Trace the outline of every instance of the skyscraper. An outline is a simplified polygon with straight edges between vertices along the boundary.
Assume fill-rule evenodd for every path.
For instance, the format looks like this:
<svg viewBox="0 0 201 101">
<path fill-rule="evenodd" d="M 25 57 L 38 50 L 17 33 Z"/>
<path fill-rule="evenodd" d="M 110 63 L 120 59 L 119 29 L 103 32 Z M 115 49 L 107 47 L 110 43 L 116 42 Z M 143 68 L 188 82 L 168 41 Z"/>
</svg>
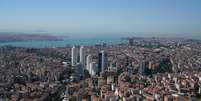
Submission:
<svg viewBox="0 0 201 101">
<path fill-rule="evenodd" d="M 129 45 L 131 45 L 131 47 L 134 43 L 134 39 L 130 38 L 132 39 L 129 39 Z"/>
<path fill-rule="evenodd" d="M 92 56 L 90 55 L 87 56 L 87 61 L 86 68 L 89 72 L 90 69 L 90 64 L 92 61 Z"/>
<path fill-rule="evenodd" d="M 82 64 L 80 63 L 79 62 L 76 66 L 76 72 L 79 77 L 83 77 L 84 75 L 84 68 Z"/>
<path fill-rule="evenodd" d="M 107 55 L 105 51 L 101 51 L 98 56 L 98 71 L 99 73 L 104 71 L 107 67 Z"/>
<path fill-rule="evenodd" d="M 139 74 L 144 75 L 149 75 L 151 73 L 151 69 L 148 68 L 149 63 L 147 61 L 143 60 L 142 60 L 140 64 L 139 70 Z"/>
<path fill-rule="evenodd" d="M 85 68 L 85 50 L 84 46 L 81 46 L 80 49 L 80 62 Z"/>
<path fill-rule="evenodd" d="M 139 70 L 139 74 L 144 75 L 145 73 L 145 67 L 146 69 L 145 65 L 145 61 L 143 59 L 140 64 Z"/>
<path fill-rule="evenodd" d="M 75 46 L 73 46 L 71 52 L 71 60 L 72 66 L 75 66 L 77 63 L 77 50 Z"/>
<path fill-rule="evenodd" d="M 89 72 L 91 76 L 95 76 L 97 72 L 97 67 L 95 62 L 91 62 L 89 68 L 90 66 Z"/>
</svg>

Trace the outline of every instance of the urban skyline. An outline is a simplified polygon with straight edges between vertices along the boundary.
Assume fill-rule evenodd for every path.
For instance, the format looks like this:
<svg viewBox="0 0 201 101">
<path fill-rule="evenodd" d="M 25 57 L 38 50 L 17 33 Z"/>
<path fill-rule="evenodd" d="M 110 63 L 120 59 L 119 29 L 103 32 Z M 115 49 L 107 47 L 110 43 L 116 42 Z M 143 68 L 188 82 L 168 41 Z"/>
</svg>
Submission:
<svg viewBox="0 0 201 101">
<path fill-rule="evenodd" d="M 201 101 L 201 12 L 201 1 L 197 0 L 0 0 L 0 101 Z"/>
</svg>

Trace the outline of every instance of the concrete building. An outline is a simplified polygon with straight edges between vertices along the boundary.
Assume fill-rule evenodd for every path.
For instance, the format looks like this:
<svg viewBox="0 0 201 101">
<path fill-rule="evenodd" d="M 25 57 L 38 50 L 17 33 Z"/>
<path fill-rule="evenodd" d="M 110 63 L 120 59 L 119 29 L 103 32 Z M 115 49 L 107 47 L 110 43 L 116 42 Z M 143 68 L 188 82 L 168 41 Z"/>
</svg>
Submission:
<svg viewBox="0 0 201 101">
<path fill-rule="evenodd" d="M 139 74 L 144 75 L 145 73 L 145 69 L 146 69 L 145 65 L 146 67 L 145 62 L 143 59 L 143 62 L 142 60 L 140 64 L 139 71 L 138 70 Z"/>
<path fill-rule="evenodd" d="M 76 68 L 77 74 L 81 77 L 85 76 L 84 75 L 84 68 L 82 64 L 80 63 L 77 64 L 77 70 Z"/>
<path fill-rule="evenodd" d="M 85 63 L 86 65 L 85 60 L 86 62 L 85 55 L 86 55 L 84 46 L 81 46 L 80 49 L 80 62 L 85 68 Z"/>
<path fill-rule="evenodd" d="M 103 70 L 107 69 L 107 60 L 108 62 L 107 57 L 107 53 L 105 51 L 101 51 L 98 56 L 98 71 L 99 73 L 105 71 Z"/>
<path fill-rule="evenodd" d="M 90 55 L 88 55 L 87 58 L 86 68 L 89 72 L 90 68 L 90 64 L 92 61 L 92 56 Z"/>
<path fill-rule="evenodd" d="M 77 63 L 77 49 L 74 45 L 71 50 L 71 62 L 72 66 L 75 66 Z"/>
<path fill-rule="evenodd" d="M 95 76 L 97 72 L 97 67 L 95 62 L 91 62 L 90 65 L 90 67 L 89 72 L 91 76 Z"/>
</svg>

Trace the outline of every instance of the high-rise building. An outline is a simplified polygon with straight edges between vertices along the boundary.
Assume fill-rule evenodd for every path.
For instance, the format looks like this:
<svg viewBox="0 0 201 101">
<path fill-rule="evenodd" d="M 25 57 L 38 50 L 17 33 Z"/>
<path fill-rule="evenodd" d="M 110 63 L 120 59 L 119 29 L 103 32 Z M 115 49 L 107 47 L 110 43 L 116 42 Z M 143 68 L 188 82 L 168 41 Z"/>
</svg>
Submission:
<svg viewBox="0 0 201 101">
<path fill-rule="evenodd" d="M 76 71 L 78 72 L 76 72 L 79 77 L 83 77 L 84 75 L 84 68 L 82 64 L 80 63 L 79 62 L 76 66 Z"/>
<path fill-rule="evenodd" d="M 145 65 L 145 61 L 141 61 L 139 69 L 139 74 L 144 75 L 145 73 L 145 67 L 146 69 Z"/>
<path fill-rule="evenodd" d="M 81 46 L 80 49 L 80 62 L 85 68 L 85 50 L 84 46 Z"/>
<path fill-rule="evenodd" d="M 77 63 L 77 48 L 74 46 L 73 45 L 71 52 L 71 62 L 72 66 L 75 66 Z"/>
<path fill-rule="evenodd" d="M 107 69 L 107 53 L 105 51 L 101 51 L 98 56 L 98 71 L 99 73 L 105 71 L 103 70 Z"/>
<path fill-rule="evenodd" d="M 153 68 L 152 64 L 153 66 L 153 62 L 151 61 L 149 61 L 149 65 L 148 67 L 149 69 L 153 69 L 152 66 Z"/>
<path fill-rule="evenodd" d="M 97 72 L 96 62 L 95 64 L 95 62 L 91 62 L 90 65 L 90 67 L 89 72 L 91 76 L 95 76 Z"/>
<path fill-rule="evenodd" d="M 92 61 L 92 56 L 90 55 L 87 56 L 87 61 L 86 68 L 89 72 L 90 69 L 90 64 Z"/>
<path fill-rule="evenodd" d="M 140 64 L 139 70 L 139 74 L 143 75 L 147 75 L 151 74 L 151 69 L 149 69 L 149 62 L 148 62 L 144 60 L 142 60 Z"/>
<path fill-rule="evenodd" d="M 134 43 L 134 39 L 129 39 L 129 45 L 133 45 Z"/>
<path fill-rule="evenodd" d="M 134 71 L 132 66 L 129 66 L 127 67 L 129 76 L 133 75 L 133 73 Z"/>
</svg>

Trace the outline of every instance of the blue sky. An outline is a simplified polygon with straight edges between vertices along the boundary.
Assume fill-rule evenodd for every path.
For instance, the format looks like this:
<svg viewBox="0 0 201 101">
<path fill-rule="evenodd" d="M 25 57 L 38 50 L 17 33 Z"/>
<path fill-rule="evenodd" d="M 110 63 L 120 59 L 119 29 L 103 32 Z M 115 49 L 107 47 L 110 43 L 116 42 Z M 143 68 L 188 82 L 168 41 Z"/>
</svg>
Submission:
<svg viewBox="0 0 201 101">
<path fill-rule="evenodd" d="M 87 35 L 84 33 L 100 34 L 107 33 L 128 34 L 135 33 L 147 35 L 174 36 L 180 35 L 189 37 L 197 36 L 201 36 L 201 0 L 0 0 L 0 31 L 17 32 L 41 32 L 58 33 L 62 33 L 66 35 L 70 34 L 81 35 Z"/>
</svg>

